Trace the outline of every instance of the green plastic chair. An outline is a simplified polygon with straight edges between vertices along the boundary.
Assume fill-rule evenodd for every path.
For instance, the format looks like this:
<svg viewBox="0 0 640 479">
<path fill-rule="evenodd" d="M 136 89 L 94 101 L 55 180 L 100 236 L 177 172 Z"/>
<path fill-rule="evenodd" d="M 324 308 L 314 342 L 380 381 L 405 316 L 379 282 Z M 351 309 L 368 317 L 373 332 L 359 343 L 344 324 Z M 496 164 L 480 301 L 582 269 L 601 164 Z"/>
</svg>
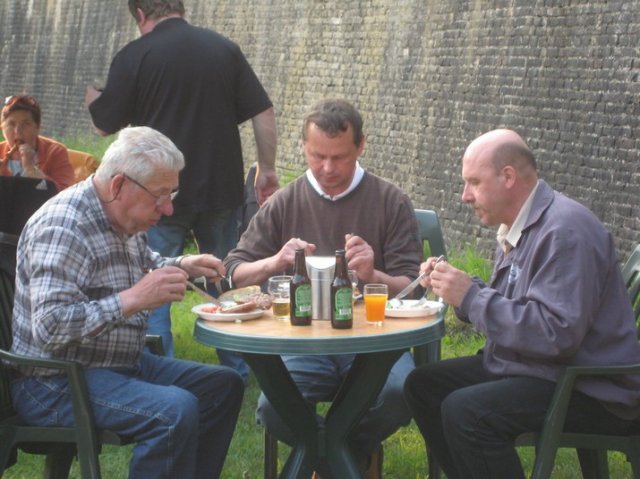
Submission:
<svg viewBox="0 0 640 479">
<path fill-rule="evenodd" d="M 432 210 L 415 209 L 415 213 L 418 224 L 419 234 L 419 238 L 424 247 L 425 241 L 428 245 L 429 249 L 428 255 L 435 256 L 446 255 L 446 249 L 440 223 L 436 212 Z M 414 360 L 417 366 L 431 362 L 435 362 L 441 360 L 441 342 L 437 341 L 428 344 L 413 348 Z M 428 470 L 430 479 L 439 479 L 441 476 L 439 467 L 434 457 L 427 446 Z"/>
<path fill-rule="evenodd" d="M 432 210 L 415 209 L 415 213 L 418 224 L 419 234 L 419 238 L 422 244 L 427 243 L 429 247 L 429 256 L 435 256 L 446 255 L 446 250 L 442 231 L 438 217 L 436 212 Z M 413 353 L 416 365 L 420 365 L 440 360 L 441 354 L 441 346 L 440 341 L 438 341 L 414 348 Z"/>
<path fill-rule="evenodd" d="M 634 479 L 640 479 L 640 426 L 634 434 L 623 436 L 614 436 L 595 434 L 564 433 L 563 427 L 571 394 L 576 380 L 581 376 L 605 375 L 609 376 L 635 374 L 640 374 L 640 364 L 623 366 L 589 367 L 576 366 L 567 368 L 559 379 L 541 431 L 523 434 L 516 439 L 516 446 L 536 446 L 536 456 L 531 479 L 546 479 L 551 477 L 558 448 L 575 448 L 578 454 L 583 478 L 603 479 L 609 478 L 607 456 L 607 450 L 619 451 L 625 454 L 631 465 Z M 632 303 L 637 324 L 640 319 L 640 246 L 638 244 L 623 268 L 623 275 Z"/>
<path fill-rule="evenodd" d="M 77 362 L 43 359 L 17 355 L 9 352 L 12 341 L 11 324 L 14 295 L 14 273 L 4 268 L 0 268 L 0 476 L 17 461 L 17 448 L 32 454 L 46 455 L 44 478 L 67 478 L 72 461 L 76 454 L 79 461 L 82 479 L 98 479 L 102 476 L 98 457 L 103 444 L 124 445 L 133 442 L 132 438 L 119 435 L 111 431 L 95 429 L 83 367 Z M 10 394 L 10 384 L 12 374 L 6 363 L 55 369 L 68 376 L 76 427 L 51 427 L 26 425 L 13 410 Z M 147 343 L 150 350 L 157 354 L 163 354 L 161 338 L 157 336 L 147 336 Z"/>
</svg>

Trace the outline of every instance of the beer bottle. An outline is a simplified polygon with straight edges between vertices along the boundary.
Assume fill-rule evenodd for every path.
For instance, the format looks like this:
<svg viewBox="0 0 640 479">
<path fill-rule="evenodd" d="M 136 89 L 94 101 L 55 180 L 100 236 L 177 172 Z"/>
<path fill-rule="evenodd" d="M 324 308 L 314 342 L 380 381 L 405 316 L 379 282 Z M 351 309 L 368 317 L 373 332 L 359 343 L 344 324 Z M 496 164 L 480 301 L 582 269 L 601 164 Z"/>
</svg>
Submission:
<svg viewBox="0 0 640 479">
<path fill-rule="evenodd" d="M 331 323 L 333 328 L 338 329 L 345 329 L 352 328 L 353 324 L 352 284 L 348 276 L 348 269 L 344 250 L 336 250 L 336 260 L 334 277 L 331 288 Z"/>
<path fill-rule="evenodd" d="M 293 326 L 305 326 L 311 324 L 312 307 L 311 288 L 311 282 L 306 269 L 304 249 L 298 248 L 295 253 L 294 274 L 290 283 L 290 321 Z"/>
</svg>

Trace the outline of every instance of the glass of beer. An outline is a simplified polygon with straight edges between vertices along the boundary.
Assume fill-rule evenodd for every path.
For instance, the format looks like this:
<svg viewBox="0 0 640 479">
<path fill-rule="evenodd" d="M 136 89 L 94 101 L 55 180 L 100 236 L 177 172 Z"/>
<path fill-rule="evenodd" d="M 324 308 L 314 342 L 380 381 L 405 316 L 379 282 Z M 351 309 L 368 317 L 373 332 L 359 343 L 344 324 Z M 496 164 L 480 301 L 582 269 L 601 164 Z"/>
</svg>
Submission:
<svg viewBox="0 0 640 479">
<path fill-rule="evenodd" d="M 366 321 L 371 324 L 382 325 L 385 317 L 385 310 L 388 297 L 388 289 L 386 284 L 366 284 L 364 287 L 364 297 L 366 316 Z"/>
<path fill-rule="evenodd" d="M 348 270 L 348 275 L 352 284 L 353 294 L 353 301 L 355 302 L 360 296 L 360 292 L 358 289 L 358 279 L 357 274 L 355 270 Z"/>
<path fill-rule="evenodd" d="M 292 277 L 290 276 L 274 276 L 269 278 L 268 283 L 268 291 L 272 299 L 272 303 L 273 315 L 275 319 L 284 320 L 290 320 L 290 284 Z"/>
</svg>

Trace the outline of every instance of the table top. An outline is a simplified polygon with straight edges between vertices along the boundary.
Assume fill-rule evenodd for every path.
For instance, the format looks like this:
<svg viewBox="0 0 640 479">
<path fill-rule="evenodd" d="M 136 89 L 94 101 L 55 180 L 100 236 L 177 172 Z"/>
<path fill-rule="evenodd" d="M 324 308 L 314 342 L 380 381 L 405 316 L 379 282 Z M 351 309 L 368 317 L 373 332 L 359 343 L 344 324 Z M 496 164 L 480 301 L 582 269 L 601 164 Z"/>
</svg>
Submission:
<svg viewBox="0 0 640 479">
<path fill-rule="evenodd" d="M 444 334 L 444 324 L 442 312 L 428 316 L 413 318 L 386 318 L 382 325 L 369 324 L 365 321 L 364 305 L 358 303 L 354 308 L 353 328 L 341 330 L 332 328 L 329 320 L 313 320 L 311 326 L 291 326 L 290 321 L 274 319 L 270 310 L 266 311 L 261 318 L 240 322 L 228 322 L 208 321 L 198 318 L 195 325 L 194 334 L 195 339 L 206 345 L 237 351 L 250 353 L 311 355 L 324 354 L 345 354 L 405 349 L 440 339 Z"/>
</svg>

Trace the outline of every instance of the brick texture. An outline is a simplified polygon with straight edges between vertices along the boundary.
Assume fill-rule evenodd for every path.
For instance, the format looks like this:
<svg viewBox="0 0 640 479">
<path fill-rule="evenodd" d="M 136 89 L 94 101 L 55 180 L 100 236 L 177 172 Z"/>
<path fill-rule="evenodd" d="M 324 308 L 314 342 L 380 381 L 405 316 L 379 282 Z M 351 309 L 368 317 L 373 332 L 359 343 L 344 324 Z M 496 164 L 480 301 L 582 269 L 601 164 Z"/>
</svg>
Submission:
<svg viewBox="0 0 640 479">
<path fill-rule="evenodd" d="M 521 133 L 535 151 L 542 177 L 556 188 L 590 207 L 612 231 L 623 259 L 640 239 L 640 82 L 640 0 L 612 0 L 436 0 L 283 0 L 276 2 L 264 0 L 185 0 L 188 21 L 216 30 L 238 42 L 251 62 L 276 105 L 279 132 L 278 163 L 282 178 L 294 177 L 305 168 L 299 148 L 301 119 L 307 107 L 322 96 L 342 96 L 356 103 L 364 115 L 367 146 L 362 165 L 405 189 L 417 207 L 438 210 L 449 246 L 471 244 L 490 256 L 494 243 L 494 230 L 482 227 L 461 203 L 460 159 L 466 145 L 479 134 L 497 127 L 510 127 Z M 66 137 L 92 134 L 89 117 L 83 105 L 84 84 L 104 83 L 109 63 L 117 50 L 139 34 L 124 2 L 89 0 L 26 1 L 6 0 L 0 3 L 2 57 L 0 91 L 5 95 L 25 91 L 40 98 L 44 109 L 43 134 Z M 242 125 L 247 167 L 256 158 L 250 125 Z"/>
</svg>

